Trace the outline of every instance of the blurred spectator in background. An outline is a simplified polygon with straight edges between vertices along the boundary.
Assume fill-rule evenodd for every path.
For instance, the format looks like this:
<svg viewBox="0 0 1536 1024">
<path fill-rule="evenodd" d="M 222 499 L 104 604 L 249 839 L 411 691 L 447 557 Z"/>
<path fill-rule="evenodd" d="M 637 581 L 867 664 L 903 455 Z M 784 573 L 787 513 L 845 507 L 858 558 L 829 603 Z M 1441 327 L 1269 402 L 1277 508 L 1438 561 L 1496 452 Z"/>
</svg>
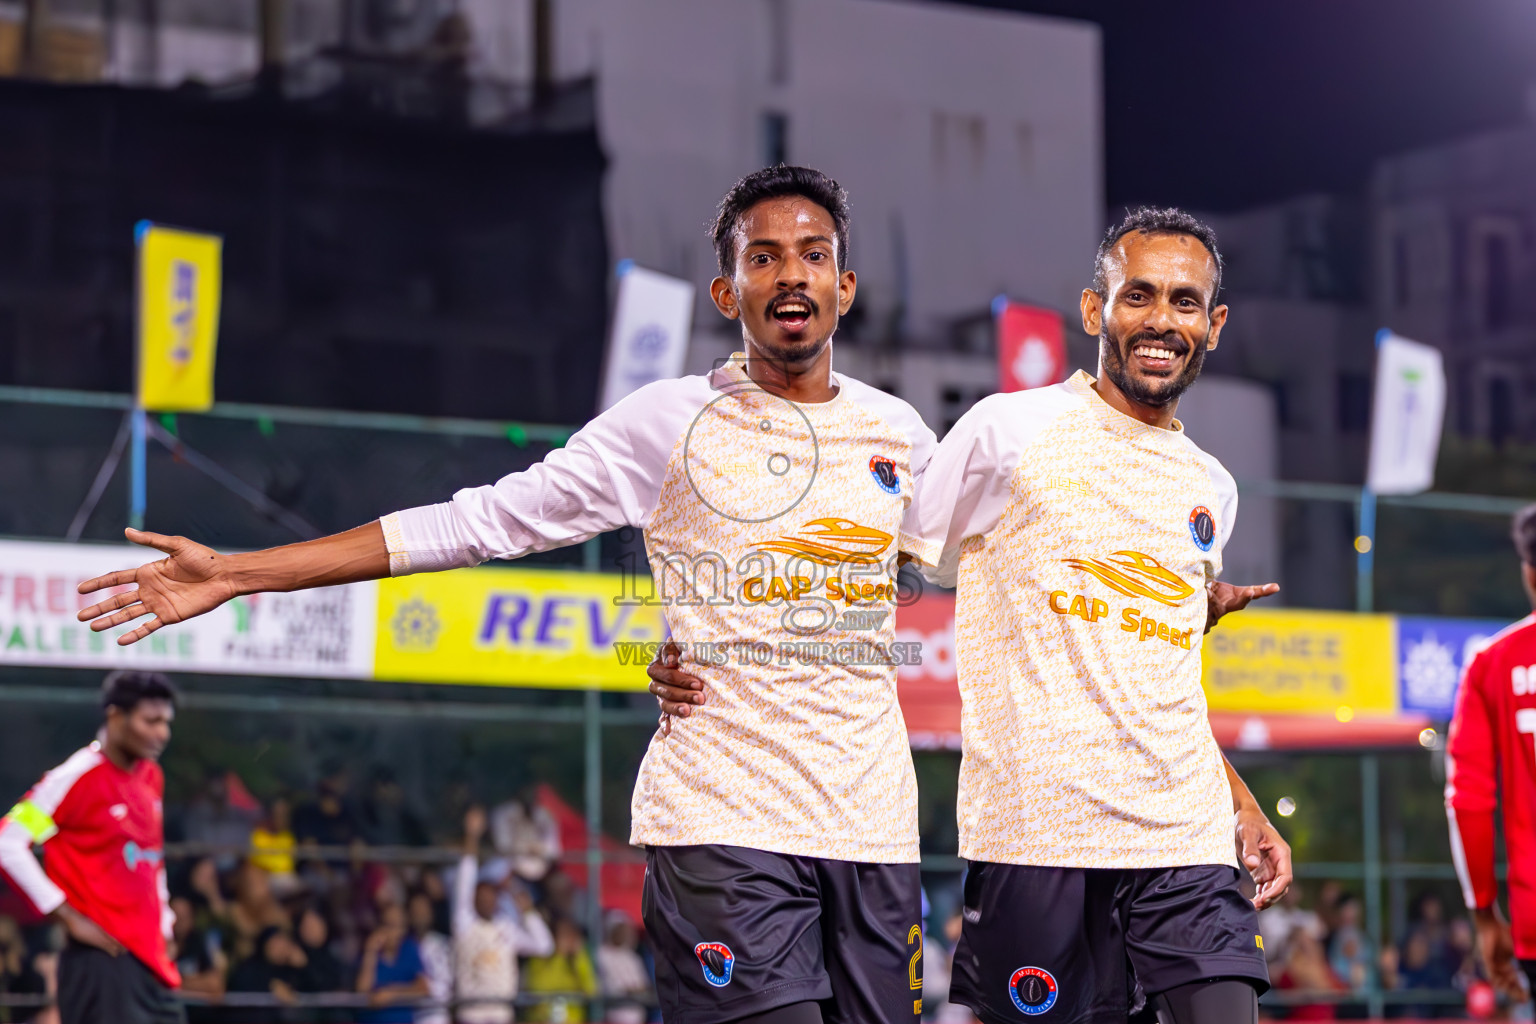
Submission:
<svg viewBox="0 0 1536 1024">
<path fill-rule="evenodd" d="M 431 1000 L 440 1005 L 418 1009 L 415 1014 L 415 1024 L 449 1024 L 450 1014 L 447 1005 L 453 997 L 454 981 L 453 954 L 452 944 L 446 935 L 436 930 L 436 910 L 433 900 L 426 891 L 418 890 L 411 894 L 407 906 L 408 926 L 420 949 Z M 427 872 L 424 877 L 433 877 L 436 872 Z"/>
<path fill-rule="evenodd" d="M 1361 902 L 1355 894 L 1345 893 L 1339 897 L 1335 905 L 1336 924 L 1328 949 L 1329 963 L 1335 974 L 1348 988 L 1358 991 L 1375 985 L 1377 981 L 1375 951 L 1371 940 L 1360 926 Z"/>
<path fill-rule="evenodd" d="M 357 1019 L 364 1024 L 414 1024 L 414 1011 L 410 1004 L 429 997 L 430 991 L 418 945 L 407 929 L 404 907 L 399 903 L 385 901 L 380 908 L 380 922 L 365 943 L 355 990 L 370 997 L 370 1005 L 377 1008 L 360 1013 Z"/>
<path fill-rule="evenodd" d="M 518 956 L 546 956 L 554 952 L 555 941 L 543 919 L 534 910 L 531 897 L 524 885 L 511 877 L 513 907 L 499 908 L 499 887 L 479 877 L 479 849 L 487 828 L 486 813 L 476 806 L 467 810 L 464 821 L 464 852 L 455 874 L 452 906 L 456 998 L 461 1002 L 456 1015 L 461 1024 L 509 1024 L 513 1018 L 511 1003 L 518 991 Z"/>
<path fill-rule="evenodd" d="M 359 823 L 365 840 L 371 844 L 383 846 L 413 846 L 426 845 L 429 841 L 427 831 L 420 818 L 409 809 L 404 791 L 388 767 L 375 768 L 370 788 L 359 809 Z"/>
<path fill-rule="evenodd" d="M 224 996 L 228 962 L 216 939 L 209 933 L 198 927 L 196 910 L 192 900 L 185 896 L 176 896 L 169 902 L 174 915 L 173 933 L 175 962 L 181 975 L 183 992 L 216 1003 Z M 194 1006 L 188 1016 L 193 1019 L 208 1019 L 207 1012 L 196 1012 L 202 1009 Z"/>
<path fill-rule="evenodd" d="M 230 973 L 227 988 L 229 993 L 246 993 L 269 994 L 286 1007 L 292 1007 L 297 1001 L 297 995 L 307 963 L 303 950 L 283 928 L 272 926 L 261 931 L 257 937 L 253 954 L 240 961 Z M 219 1017 L 221 1021 L 260 1024 L 277 1020 L 292 1020 L 294 1015 L 262 1007 L 226 1007 Z"/>
<path fill-rule="evenodd" d="M 549 955 L 532 959 L 528 963 L 524 989 L 529 993 L 548 993 L 551 997 L 534 1005 L 528 1017 L 530 1021 L 560 1021 L 579 1024 L 586 1021 L 586 1001 L 597 994 L 598 987 L 592 962 L 587 952 L 583 930 L 570 918 L 556 919 L 553 931 L 554 951 Z"/>
<path fill-rule="evenodd" d="M 557 868 L 545 875 L 541 902 L 546 918 L 553 921 L 562 918 L 575 922 L 589 920 L 587 894 L 563 871 Z"/>
<path fill-rule="evenodd" d="M 648 1016 L 648 1004 L 654 1002 L 652 978 L 638 950 L 639 933 L 634 921 L 624 911 L 612 910 L 605 916 L 605 936 L 596 953 L 596 966 L 602 993 L 608 1003 L 608 1024 L 644 1024 Z"/>
<path fill-rule="evenodd" d="M 1337 908 L 1344 891 L 1341 883 L 1330 879 L 1320 883 L 1317 897 L 1314 903 L 1314 910 L 1318 918 L 1319 932 L 1319 939 L 1325 950 L 1329 947 L 1334 933 L 1338 925 L 1338 915 Z"/>
<path fill-rule="evenodd" d="M 189 897 L 194 907 L 197 929 L 213 936 L 222 943 L 228 943 L 232 936 L 232 925 L 230 919 L 231 907 L 224 895 L 217 866 L 213 858 L 205 857 L 194 862 L 187 879 Z"/>
<path fill-rule="evenodd" d="M 290 801 L 285 797 L 279 796 L 268 803 L 262 818 L 251 832 L 249 861 L 267 872 L 273 892 L 280 897 L 291 895 L 299 888 L 294 852 L 296 842 L 292 827 L 292 811 Z"/>
<path fill-rule="evenodd" d="M 32 1024 L 60 1024 L 60 1017 L 56 1003 L 58 990 L 57 986 L 58 950 L 64 941 L 56 926 L 50 932 L 50 941 L 47 949 L 37 954 L 33 963 L 34 968 L 43 980 L 45 987 L 45 995 L 50 1005 L 37 1012 L 32 1018 Z"/>
<path fill-rule="evenodd" d="M 1321 942 L 1305 928 L 1297 928 L 1287 938 L 1285 945 L 1287 956 L 1275 981 L 1275 987 L 1283 992 L 1306 994 L 1331 994 L 1345 992 L 1348 987 L 1331 968 Z M 1286 1016 L 1288 1020 L 1324 1021 L 1337 1019 L 1337 1004 L 1328 1000 L 1314 1003 L 1287 1003 L 1288 1009 Z"/>
<path fill-rule="evenodd" d="M 1476 981 L 1484 977 L 1478 960 L 1472 923 L 1465 917 L 1459 915 L 1450 921 L 1447 933 L 1448 957 L 1454 965 L 1452 980 L 1453 987 L 1464 992 Z"/>
<path fill-rule="evenodd" d="M 221 872 L 234 867 L 249 848 L 252 831 L 258 816 L 253 811 L 234 805 L 231 800 L 227 772 L 213 769 L 208 775 L 199 794 L 192 799 L 184 815 L 184 830 L 187 841 L 221 848 L 213 856 Z"/>
<path fill-rule="evenodd" d="M 1259 927 L 1267 962 L 1273 967 L 1285 961 L 1288 950 L 1289 937 L 1299 927 L 1320 940 L 1323 938 L 1323 926 L 1317 914 L 1302 907 L 1305 889 L 1301 883 L 1294 882 L 1281 900 L 1258 913 Z"/>
<path fill-rule="evenodd" d="M 960 937 L 963 919 L 958 909 L 945 920 L 941 936 L 925 936 L 923 963 L 923 1000 L 924 1018 L 944 1024 L 971 1024 L 975 1019 L 969 1008 L 948 1002 L 954 951 Z"/>
<path fill-rule="evenodd" d="M 8 916 L 0 916 L 0 995 L 21 995 L 42 996 L 46 988 L 43 976 L 34 968 L 31 956 L 16 921 Z M 27 1020 L 37 1011 L 33 1008 L 16 1008 L 0 1007 L 0 1021 Z"/>
<path fill-rule="evenodd" d="M 511 861 L 514 872 L 526 882 L 537 884 L 543 881 L 552 866 L 562 853 L 558 824 L 548 810 L 537 803 L 537 786 L 528 786 L 516 797 L 496 807 L 491 816 L 492 839 L 497 853 Z"/>
<path fill-rule="evenodd" d="M 332 765 L 318 784 L 316 800 L 298 808 L 293 814 L 293 831 L 298 842 L 330 847 L 346 847 L 361 836 L 355 814 L 348 800 L 349 780 L 345 768 L 339 765 Z"/>
<path fill-rule="evenodd" d="M 296 937 L 306 963 L 297 987 L 303 993 L 344 992 L 348 987 L 348 973 L 345 966 L 331 948 L 329 919 L 318 906 L 311 905 L 303 908 L 298 915 Z"/>
<path fill-rule="evenodd" d="M 266 929 L 275 927 L 285 929 L 290 926 L 289 916 L 273 894 L 268 873 L 251 861 L 245 861 L 238 867 L 235 877 L 235 898 L 229 909 L 229 921 L 233 933 L 225 939 L 233 955 L 239 960 L 256 953 L 255 942 Z"/>
</svg>

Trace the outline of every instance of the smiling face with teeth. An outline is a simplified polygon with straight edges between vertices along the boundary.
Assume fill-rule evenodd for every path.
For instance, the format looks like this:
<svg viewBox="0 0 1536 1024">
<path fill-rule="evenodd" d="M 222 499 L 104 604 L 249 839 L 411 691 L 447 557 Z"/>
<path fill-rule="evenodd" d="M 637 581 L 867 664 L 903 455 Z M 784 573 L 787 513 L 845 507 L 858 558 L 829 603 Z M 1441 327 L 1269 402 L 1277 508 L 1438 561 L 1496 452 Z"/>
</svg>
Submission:
<svg viewBox="0 0 1536 1024">
<path fill-rule="evenodd" d="M 857 285 L 854 273 L 839 268 L 836 226 L 830 212 L 810 199 L 791 195 L 761 200 L 737 217 L 734 232 L 734 264 L 730 276 L 716 277 L 710 290 L 722 315 L 741 322 L 748 358 L 786 378 L 786 384 L 798 376 L 825 378 L 830 372 L 830 343 L 840 318 L 851 306 Z M 754 379 L 767 383 L 753 370 Z"/>
<path fill-rule="evenodd" d="M 1099 379 L 1096 387 L 1109 404 L 1142 421 L 1165 428 L 1172 425 L 1178 399 L 1200 374 L 1206 353 L 1216 347 L 1228 310 L 1213 303 L 1217 277 L 1216 261 L 1198 238 L 1183 233 L 1132 231 L 1118 240 L 1104 265 L 1104 294 L 1088 288 L 1082 295 L 1083 328 L 1100 339 Z"/>
</svg>

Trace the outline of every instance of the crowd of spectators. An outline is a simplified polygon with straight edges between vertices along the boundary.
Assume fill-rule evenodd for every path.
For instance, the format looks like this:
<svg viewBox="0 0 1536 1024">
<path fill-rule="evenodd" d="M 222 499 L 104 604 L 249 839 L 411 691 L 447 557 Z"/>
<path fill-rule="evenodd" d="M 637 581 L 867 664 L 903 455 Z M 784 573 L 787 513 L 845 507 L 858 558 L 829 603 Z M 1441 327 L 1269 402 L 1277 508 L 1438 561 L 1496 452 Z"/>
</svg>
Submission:
<svg viewBox="0 0 1536 1024">
<path fill-rule="evenodd" d="M 1321 882 L 1310 901 L 1306 884 L 1295 883 L 1281 903 L 1259 914 L 1261 934 L 1273 985 L 1287 997 L 1279 1015 L 1290 1020 L 1332 1020 L 1363 1016 L 1361 993 L 1373 989 L 1395 994 L 1388 1006 L 1388 1016 L 1409 1019 L 1465 1019 L 1465 994 L 1483 979 L 1471 923 L 1463 912 L 1447 916 L 1443 902 L 1433 893 L 1424 893 L 1413 903 L 1407 928 L 1395 943 L 1379 949 L 1361 924 L 1362 900 L 1336 882 Z M 1412 994 L 1423 993 L 1423 1002 L 1416 1002 Z M 1456 993 L 1455 1002 L 1446 1000 L 1446 993 Z"/>
<path fill-rule="evenodd" d="M 281 797 L 259 805 L 226 774 L 213 774 L 168 828 L 176 856 L 167 859 L 175 949 L 192 1024 L 358 1021 L 362 1024 L 500 1024 L 516 1020 L 583 1022 L 599 998 L 608 1022 L 638 1024 L 654 1019 L 653 966 L 635 921 L 623 911 L 608 910 L 595 949 L 588 943 L 588 896 L 561 867 L 561 838 L 556 823 L 531 790 L 488 811 L 471 805 L 463 814 L 450 851 L 444 834 L 432 835 L 388 772 L 380 771 L 362 800 L 352 799 L 343 773 L 332 773 L 298 806 Z M 45 923 L 25 929 L 0 912 L 0 993 L 48 1000 L 61 934 Z M 53 1021 L 49 1007 L 0 1006 L 0 1021 Z"/>
</svg>

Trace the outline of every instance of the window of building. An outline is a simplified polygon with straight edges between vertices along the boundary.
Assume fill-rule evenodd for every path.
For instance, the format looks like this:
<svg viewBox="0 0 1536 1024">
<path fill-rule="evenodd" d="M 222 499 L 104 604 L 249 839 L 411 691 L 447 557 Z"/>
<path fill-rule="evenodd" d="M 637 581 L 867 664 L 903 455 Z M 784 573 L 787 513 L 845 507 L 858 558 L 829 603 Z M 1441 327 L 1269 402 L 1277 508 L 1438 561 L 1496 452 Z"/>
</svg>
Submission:
<svg viewBox="0 0 1536 1024">
<path fill-rule="evenodd" d="M 1502 447 L 1507 440 L 1511 439 L 1515 431 L 1514 402 L 1514 391 L 1511 381 L 1504 377 L 1496 377 L 1489 382 L 1488 398 L 1489 438 L 1496 447 Z"/>
<path fill-rule="evenodd" d="M 1484 270 L 1486 275 L 1483 291 L 1483 318 L 1485 329 L 1498 330 L 1509 326 L 1513 319 L 1513 276 L 1511 240 L 1508 235 L 1501 233 L 1487 235 L 1483 241 Z"/>
<path fill-rule="evenodd" d="M 768 0 L 769 42 L 769 82 L 773 85 L 786 85 L 789 79 L 789 23 L 788 0 Z"/>
<path fill-rule="evenodd" d="M 788 163 L 788 148 L 787 144 L 788 124 L 787 114 L 771 111 L 764 113 L 762 120 L 762 138 L 763 160 L 765 167 Z"/>
<path fill-rule="evenodd" d="M 1391 287 L 1394 306 L 1400 308 L 1408 305 L 1410 293 L 1409 266 L 1409 247 L 1406 234 L 1398 233 L 1393 236 L 1391 257 L 1392 277 Z"/>
<path fill-rule="evenodd" d="M 1363 433 L 1369 430 L 1370 424 L 1372 397 L 1372 381 L 1369 374 L 1340 374 L 1337 391 L 1337 426 L 1340 433 Z"/>
</svg>

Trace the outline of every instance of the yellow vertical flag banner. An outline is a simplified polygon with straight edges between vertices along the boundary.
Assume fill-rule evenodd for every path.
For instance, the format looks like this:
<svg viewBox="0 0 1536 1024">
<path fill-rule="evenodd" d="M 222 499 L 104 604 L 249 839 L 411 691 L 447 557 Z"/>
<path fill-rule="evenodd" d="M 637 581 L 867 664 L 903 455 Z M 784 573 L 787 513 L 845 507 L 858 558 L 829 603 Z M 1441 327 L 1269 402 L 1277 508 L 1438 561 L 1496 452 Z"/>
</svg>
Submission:
<svg viewBox="0 0 1536 1024">
<path fill-rule="evenodd" d="M 206 411 L 213 403 L 213 380 L 220 309 L 222 238 L 141 222 L 136 227 L 138 262 L 138 400 L 141 407 L 153 411 Z"/>
</svg>

